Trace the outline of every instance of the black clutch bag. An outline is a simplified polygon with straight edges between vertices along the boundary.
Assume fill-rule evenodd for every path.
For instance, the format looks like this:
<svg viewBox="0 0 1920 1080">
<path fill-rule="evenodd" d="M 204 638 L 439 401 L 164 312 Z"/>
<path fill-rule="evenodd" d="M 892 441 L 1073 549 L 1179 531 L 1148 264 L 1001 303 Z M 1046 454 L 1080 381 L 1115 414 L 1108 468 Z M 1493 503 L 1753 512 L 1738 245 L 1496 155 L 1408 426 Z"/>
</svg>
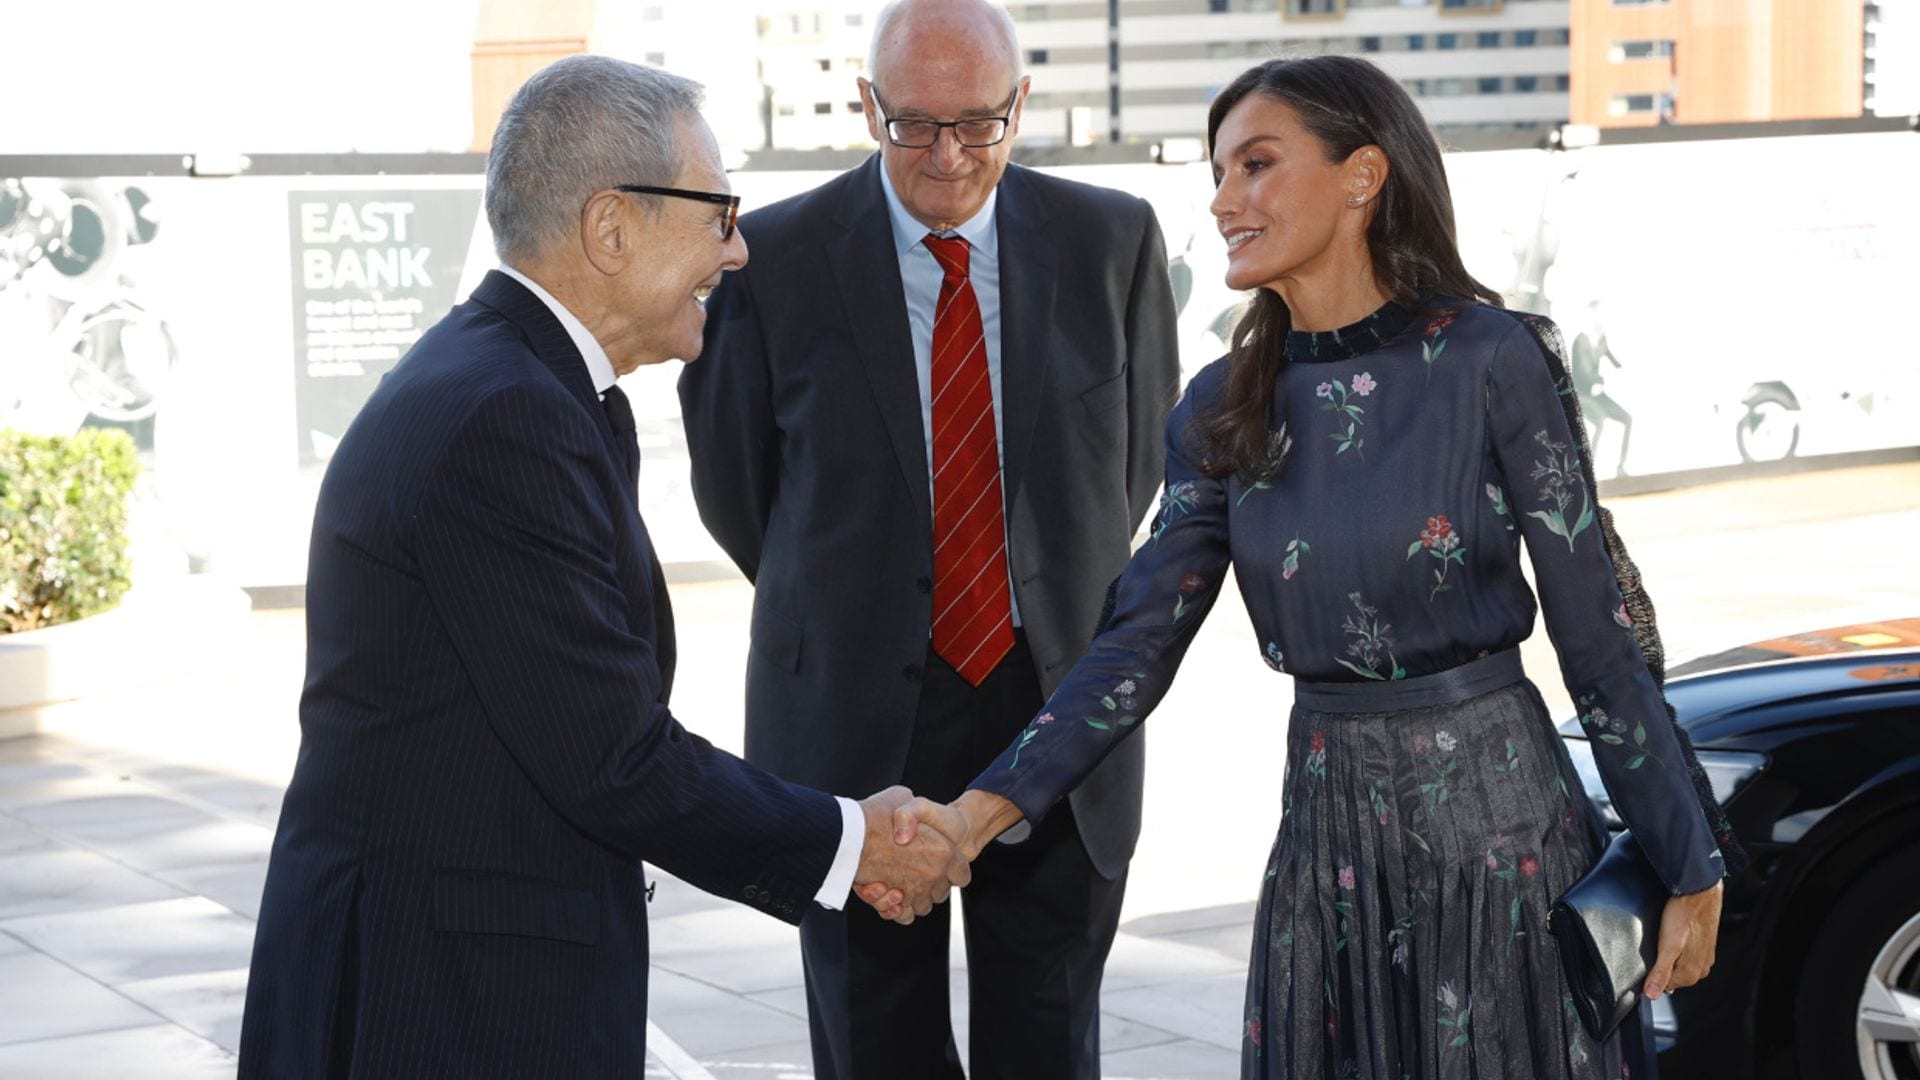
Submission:
<svg viewBox="0 0 1920 1080">
<path fill-rule="evenodd" d="M 1562 965 L 1575 1009 L 1588 1033 L 1598 1042 L 1606 1039 L 1637 1006 L 1640 990 L 1657 955 L 1660 918 L 1670 894 L 1648 862 L 1630 832 L 1618 835 L 1591 867 L 1551 908 L 1547 924 L 1558 943 Z"/>
</svg>

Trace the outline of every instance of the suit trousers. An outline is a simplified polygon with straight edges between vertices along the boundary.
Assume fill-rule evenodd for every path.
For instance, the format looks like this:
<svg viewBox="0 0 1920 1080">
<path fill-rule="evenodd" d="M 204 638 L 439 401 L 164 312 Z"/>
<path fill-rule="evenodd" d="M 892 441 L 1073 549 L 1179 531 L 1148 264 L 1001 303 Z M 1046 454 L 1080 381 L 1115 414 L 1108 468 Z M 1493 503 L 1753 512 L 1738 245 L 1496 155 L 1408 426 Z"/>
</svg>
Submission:
<svg viewBox="0 0 1920 1080">
<path fill-rule="evenodd" d="M 1099 1078 L 1099 985 L 1118 924 L 1125 879 L 1108 881 L 1095 870 L 1078 835 L 1069 803 L 1063 799 L 1020 844 L 990 843 L 975 862 L 971 884 L 956 893 L 962 910 L 969 978 L 970 1070 L 975 1079 Z M 948 963 L 952 902 L 904 927 L 885 921 L 856 898 L 843 913 L 815 907 L 802 921 L 801 932 L 815 1071 L 818 1080 L 878 1080 L 882 1078 L 957 1078 L 963 1076 L 950 1016 Z M 1014 647 L 979 687 L 971 686 L 929 648 L 908 760 L 901 782 L 931 799 L 952 800 L 1022 730 L 1043 702 L 1026 638 L 1017 630 Z"/>
</svg>

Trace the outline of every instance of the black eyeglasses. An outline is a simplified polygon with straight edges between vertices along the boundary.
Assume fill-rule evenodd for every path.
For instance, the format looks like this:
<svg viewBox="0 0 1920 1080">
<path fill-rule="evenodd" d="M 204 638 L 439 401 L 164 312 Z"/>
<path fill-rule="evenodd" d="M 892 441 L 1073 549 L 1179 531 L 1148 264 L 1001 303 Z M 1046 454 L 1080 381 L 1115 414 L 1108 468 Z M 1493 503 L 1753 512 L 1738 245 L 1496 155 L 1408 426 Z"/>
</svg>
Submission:
<svg viewBox="0 0 1920 1080">
<path fill-rule="evenodd" d="M 730 240 L 735 231 L 741 200 L 737 195 L 642 185 L 616 185 L 615 189 L 623 192 L 674 197 L 722 205 L 726 207 L 722 228 L 722 242 Z"/>
<path fill-rule="evenodd" d="M 874 100 L 883 118 L 890 141 L 896 146 L 915 149 L 931 147 L 937 142 L 941 129 L 951 129 L 958 144 L 966 148 L 982 148 L 995 145 L 1004 140 L 1010 123 L 1013 107 L 1018 98 L 1017 85 L 1004 108 L 1004 116 L 969 118 L 953 121 L 937 121 L 917 119 L 892 119 L 888 117 L 890 111 L 879 98 L 877 89 L 873 90 Z"/>
</svg>

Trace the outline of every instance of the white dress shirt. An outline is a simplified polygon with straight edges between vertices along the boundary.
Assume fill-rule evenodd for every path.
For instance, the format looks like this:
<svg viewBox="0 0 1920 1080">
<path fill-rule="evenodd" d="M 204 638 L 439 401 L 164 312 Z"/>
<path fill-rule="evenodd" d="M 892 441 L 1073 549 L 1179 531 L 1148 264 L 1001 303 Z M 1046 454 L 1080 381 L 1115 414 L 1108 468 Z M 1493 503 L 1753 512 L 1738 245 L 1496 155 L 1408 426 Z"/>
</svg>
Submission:
<svg viewBox="0 0 1920 1080">
<path fill-rule="evenodd" d="M 822 906 L 837 910 L 843 908 L 849 898 L 865 837 L 865 819 L 860 807 L 851 799 L 835 796 L 841 812 L 843 831 L 835 859 L 814 900 Z M 499 269 L 523 285 L 553 313 L 582 355 L 597 394 L 603 396 L 616 383 L 616 374 L 604 349 L 576 316 L 535 281 L 504 263 Z"/>
</svg>

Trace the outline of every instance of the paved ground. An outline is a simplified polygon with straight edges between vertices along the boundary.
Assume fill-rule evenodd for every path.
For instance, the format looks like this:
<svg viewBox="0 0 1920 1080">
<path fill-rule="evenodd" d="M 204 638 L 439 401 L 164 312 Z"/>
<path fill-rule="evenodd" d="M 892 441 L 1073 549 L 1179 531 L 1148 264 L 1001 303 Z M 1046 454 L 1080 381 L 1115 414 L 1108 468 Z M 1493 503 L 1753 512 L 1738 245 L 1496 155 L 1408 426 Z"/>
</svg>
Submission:
<svg viewBox="0 0 1920 1080">
<path fill-rule="evenodd" d="M 257 898 L 281 791 L 294 761 L 301 639 L 299 611 L 261 611 L 229 635 L 197 643 L 196 658 L 158 684 L 59 707 L 47 735 L 0 743 L 0 1077 L 195 1077 L 231 1075 Z M 1147 820 L 1103 1000 L 1107 1077 L 1203 1078 L 1233 1075 L 1252 896 L 1277 818 L 1288 681 L 1266 672 L 1241 612 L 1222 602 L 1152 726 Z M 1920 576 L 1913 573 L 1906 538 L 1920 533 L 1920 463 L 1729 484 L 1611 501 L 1654 591 L 1676 660 L 1795 630 L 1920 613 Z M 809 1077 L 797 944 L 785 925 L 665 879 L 653 908 L 653 1019 L 663 1034 L 654 1075 L 779 1078 Z M 720 745 L 740 745 L 739 690 L 749 591 L 737 580 L 675 586 L 683 661 L 675 711 Z M 1525 648 L 1529 667 L 1557 707 L 1565 706 L 1543 634 Z"/>
</svg>

